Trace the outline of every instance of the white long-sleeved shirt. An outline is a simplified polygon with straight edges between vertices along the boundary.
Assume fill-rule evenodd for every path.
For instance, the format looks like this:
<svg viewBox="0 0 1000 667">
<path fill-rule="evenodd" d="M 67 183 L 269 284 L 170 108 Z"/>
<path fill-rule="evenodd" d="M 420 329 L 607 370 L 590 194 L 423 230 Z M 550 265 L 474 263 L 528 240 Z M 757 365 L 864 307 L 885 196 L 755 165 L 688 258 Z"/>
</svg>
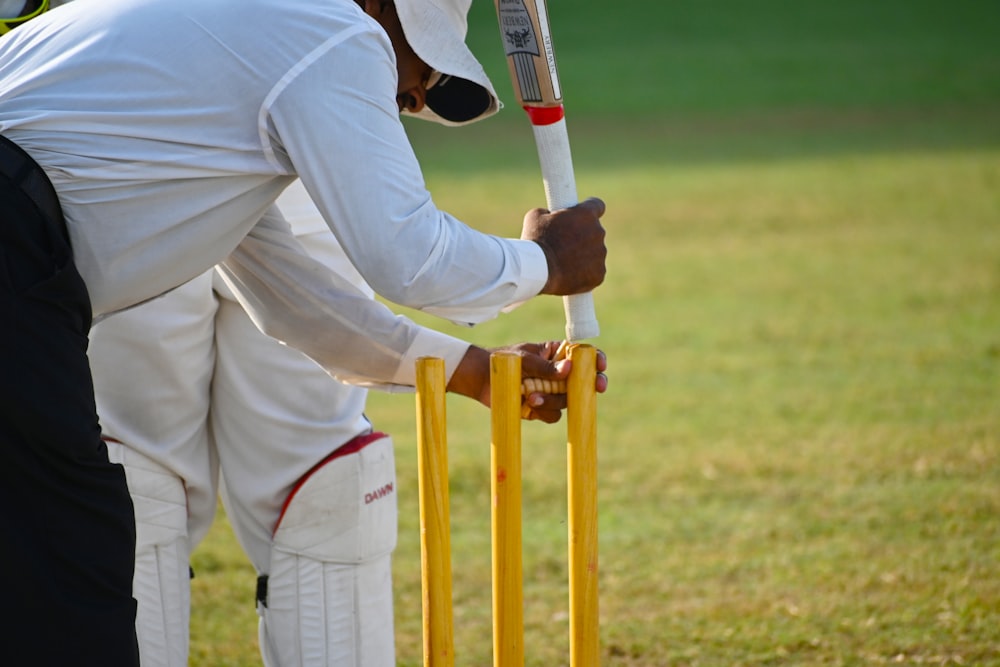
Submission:
<svg viewBox="0 0 1000 667">
<path fill-rule="evenodd" d="M 398 116 L 394 51 L 383 30 L 350 0 L 79 0 L 30 22 L 0 39 L 0 133 L 19 144 L 44 168 L 59 193 L 78 266 L 98 316 L 150 299 L 217 264 L 261 329 L 312 356 L 338 378 L 365 384 L 413 384 L 413 360 L 427 353 L 445 357 L 449 377 L 468 343 L 418 326 L 356 292 L 304 252 L 271 202 L 297 174 L 347 253 L 372 287 L 387 299 L 456 320 L 475 322 L 494 316 L 502 307 L 537 294 L 547 279 L 544 255 L 535 243 L 480 234 L 434 206 Z"/>
</svg>

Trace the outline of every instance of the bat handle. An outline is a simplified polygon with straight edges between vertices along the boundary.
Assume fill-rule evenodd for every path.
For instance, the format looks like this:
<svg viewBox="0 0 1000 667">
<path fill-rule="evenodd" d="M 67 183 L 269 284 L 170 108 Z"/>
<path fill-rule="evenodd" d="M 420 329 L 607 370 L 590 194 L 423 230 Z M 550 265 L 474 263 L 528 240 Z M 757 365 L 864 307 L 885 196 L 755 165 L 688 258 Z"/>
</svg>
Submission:
<svg viewBox="0 0 1000 667">
<path fill-rule="evenodd" d="M 532 126 L 538 151 L 548 209 L 553 210 L 571 207 L 578 203 L 575 178 L 565 118 L 561 117 L 556 121 L 543 124 L 537 122 L 536 117 L 529 108 L 529 115 L 532 119 Z M 566 335 L 568 340 L 575 341 L 596 337 L 600 334 L 592 293 L 564 296 L 564 307 L 566 319 Z"/>
<path fill-rule="evenodd" d="M 592 292 L 563 297 L 566 325 L 566 339 L 572 342 L 598 337 L 600 330 L 597 319 Z"/>
</svg>

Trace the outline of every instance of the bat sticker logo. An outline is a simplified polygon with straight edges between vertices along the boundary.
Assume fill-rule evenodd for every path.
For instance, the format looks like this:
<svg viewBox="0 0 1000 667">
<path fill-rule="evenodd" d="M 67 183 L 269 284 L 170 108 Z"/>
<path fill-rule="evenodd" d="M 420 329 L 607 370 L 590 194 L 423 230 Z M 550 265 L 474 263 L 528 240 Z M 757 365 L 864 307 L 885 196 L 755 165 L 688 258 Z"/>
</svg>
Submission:
<svg viewBox="0 0 1000 667">
<path fill-rule="evenodd" d="M 542 98 L 538 77 L 535 69 L 534 58 L 541 56 L 533 20 L 523 0 L 498 0 L 498 18 L 504 38 L 505 54 L 511 61 L 516 70 L 516 78 L 519 84 L 523 102 L 540 102 Z"/>
<path fill-rule="evenodd" d="M 533 41 L 534 36 L 530 29 L 525 29 L 518 31 L 505 31 L 507 42 L 514 48 L 507 54 L 525 50 L 529 43 Z M 537 55 L 537 49 L 534 54 Z"/>
<path fill-rule="evenodd" d="M 536 56 L 540 55 L 535 29 L 532 17 L 524 3 L 524 0 L 499 0 L 498 7 L 498 16 L 501 29 L 505 37 L 505 52 L 508 57 L 520 53 Z"/>
</svg>

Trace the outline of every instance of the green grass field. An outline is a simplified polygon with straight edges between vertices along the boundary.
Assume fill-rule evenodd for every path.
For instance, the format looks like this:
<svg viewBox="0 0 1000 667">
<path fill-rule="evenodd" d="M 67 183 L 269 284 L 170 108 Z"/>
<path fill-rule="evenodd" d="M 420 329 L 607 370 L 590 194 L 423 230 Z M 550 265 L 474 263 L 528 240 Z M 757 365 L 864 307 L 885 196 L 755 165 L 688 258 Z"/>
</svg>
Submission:
<svg viewBox="0 0 1000 667">
<path fill-rule="evenodd" d="M 588 0 L 550 0 L 581 195 L 599 195 L 608 202 L 609 276 L 596 297 L 612 386 L 599 402 L 602 664 L 622 666 L 851 665 L 1000 665 L 1000 4 L 979 1 L 787 2 L 643 2 L 614 7 Z M 524 211 L 544 201 L 530 131 L 519 110 L 510 105 L 495 120 L 460 130 L 407 123 L 438 204 L 489 231 L 515 236 Z M 526 652 L 531 667 L 567 664 L 564 427 L 531 423 L 524 427 Z M 457 397 L 449 402 L 457 664 L 490 665 L 488 412 Z M 252 572 L 222 519 L 194 555 L 192 665 L 258 665 Z M 422 663 L 413 397 L 373 393 L 369 413 L 396 440 L 401 524 L 395 563 L 397 650 L 401 666 Z M 561 336 L 563 312 L 557 299 L 543 298 L 470 331 L 417 315 L 420 321 L 483 345 Z M 489 3 L 475 0 L 470 37 L 507 102 L 511 94 Z"/>
</svg>

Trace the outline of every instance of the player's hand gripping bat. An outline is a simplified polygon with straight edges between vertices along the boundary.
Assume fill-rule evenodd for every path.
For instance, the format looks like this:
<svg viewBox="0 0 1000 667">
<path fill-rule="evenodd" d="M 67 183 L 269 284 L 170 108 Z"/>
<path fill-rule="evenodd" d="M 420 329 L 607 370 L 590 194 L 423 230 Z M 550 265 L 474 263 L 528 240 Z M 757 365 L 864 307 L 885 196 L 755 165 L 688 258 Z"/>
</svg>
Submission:
<svg viewBox="0 0 1000 667">
<path fill-rule="evenodd" d="M 539 157 L 548 210 L 567 208 L 578 203 L 575 179 L 560 87 L 550 32 L 545 0 L 495 0 L 500 28 L 516 97 L 527 113 L 532 125 Z M 564 297 L 567 340 L 574 341 L 596 337 L 599 333 L 592 295 L 588 293 Z"/>
</svg>

